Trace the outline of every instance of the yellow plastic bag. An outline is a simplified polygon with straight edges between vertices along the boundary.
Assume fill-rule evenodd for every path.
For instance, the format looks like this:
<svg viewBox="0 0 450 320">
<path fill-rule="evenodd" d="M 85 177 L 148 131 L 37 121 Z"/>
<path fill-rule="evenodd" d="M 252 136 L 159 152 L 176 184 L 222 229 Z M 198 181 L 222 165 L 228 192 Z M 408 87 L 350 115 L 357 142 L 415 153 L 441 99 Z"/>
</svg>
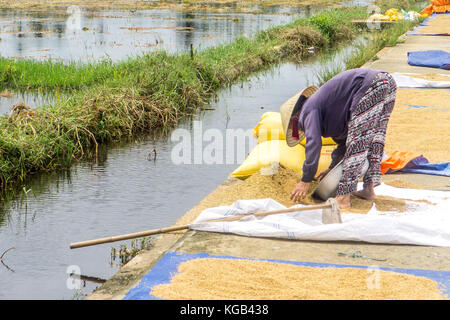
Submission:
<svg viewBox="0 0 450 320">
<path fill-rule="evenodd" d="M 285 140 L 285 136 L 282 127 L 281 116 L 279 112 L 266 112 L 261 116 L 260 121 L 253 130 L 252 133 L 255 138 L 257 138 L 257 143 L 273 140 Z M 322 137 L 322 145 L 336 145 L 333 139 L 327 138 Z M 306 138 L 299 143 L 304 146 L 306 142 Z"/>
<path fill-rule="evenodd" d="M 385 13 L 385 15 L 390 16 L 396 15 L 398 13 L 398 9 L 392 8 L 388 9 Z"/>
<path fill-rule="evenodd" d="M 403 14 L 400 12 L 398 12 L 398 9 L 392 8 L 385 12 L 385 15 L 389 17 L 389 21 L 396 21 L 403 20 L 404 18 Z"/>
<path fill-rule="evenodd" d="M 279 112 L 265 112 L 261 117 L 259 122 L 253 130 L 252 132 L 254 137 L 257 138 L 257 143 L 273 140 L 285 140 L 285 136 L 283 130 L 281 120 L 281 116 Z"/>
<path fill-rule="evenodd" d="M 289 147 L 285 140 L 272 140 L 259 143 L 255 146 L 246 159 L 235 171 L 231 173 L 231 177 L 246 178 L 259 171 L 269 174 L 274 174 L 280 164 L 285 167 L 296 171 L 302 174 L 302 167 L 305 160 L 305 147 L 299 144 L 294 147 Z M 331 163 L 331 154 L 336 146 L 323 146 L 321 152 L 318 168 L 316 175 L 329 167 Z"/>
<path fill-rule="evenodd" d="M 389 21 L 397 21 L 404 20 L 404 19 L 403 15 L 399 13 L 400 14 L 396 14 L 389 17 Z"/>
</svg>

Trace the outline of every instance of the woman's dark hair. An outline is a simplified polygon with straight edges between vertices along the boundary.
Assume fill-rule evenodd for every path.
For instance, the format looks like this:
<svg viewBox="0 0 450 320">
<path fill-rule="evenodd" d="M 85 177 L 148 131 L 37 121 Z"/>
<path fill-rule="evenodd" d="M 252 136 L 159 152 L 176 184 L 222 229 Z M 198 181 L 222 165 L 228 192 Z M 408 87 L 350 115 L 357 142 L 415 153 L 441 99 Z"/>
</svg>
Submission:
<svg viewBox="0 0 450 320">
<path fill-rule="evenodd" d="M 292 115 L 298 115 L 300 112 L 303 106 L 303 105 L 307 98 L 303 95 L 300 95 L 300 96 L 295 105 L 293 110 Z"/>
</svg>

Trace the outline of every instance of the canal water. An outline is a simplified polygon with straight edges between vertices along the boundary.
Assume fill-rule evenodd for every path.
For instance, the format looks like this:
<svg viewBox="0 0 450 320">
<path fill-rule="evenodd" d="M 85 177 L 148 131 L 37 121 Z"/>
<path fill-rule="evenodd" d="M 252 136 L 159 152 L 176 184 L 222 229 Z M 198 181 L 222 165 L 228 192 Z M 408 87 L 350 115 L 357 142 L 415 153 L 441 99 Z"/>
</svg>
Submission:
<svg viewBox="0 0 450 320">
<path fill-rule="evenodd" d="M 225 164 L 177 164 L 174 160 L 173 151 L 180 143 L 171 139 L 173 131 L 163 136 L 147 138 L 102 149 L 97 163 L 83 162 L 66 171 L 40 174 L 27 181 L 16 195 L 10 194 L 0 203 L 0 255 L 6 251 L 0 264 L 0 299 L 70 299 L 81 298 L 96 288 L 98 283 L 87 281 L 81 290 L 75 287 L 69 274 L 75 271 L 87 276 L 108 279 L 119 270 L 118 261 L 111 261 L 111 248 L 120 249 L 121 245 L 130 246 L 130 241 L 107 244 L 73 250 L 69 250 L 69 243 L 101 237 L 169 226 L 224 181 L 240 163 L 236 162 Z M 246 81 L 221 90 L 209 107 L 215 110 L 204 111 L 182 122 L 178 128 L 193 136 L 200 124 L 203 132 L 213 129 L 225 136 L 226 130 L 250 130 L 255 126 L 263 113 L 269 111 L 278 111 L 282 104 L 306 85 L 317 84 L 318 74 L 325 69 L 334 68 L 351 52 L 350 46 L 320 59 L 313 59 L 300 65 L 285 63 L 253 76 Z M 214 32 L 226 35 L 221 40 L 225 41 L 251 28 L 243 27 L 237 31 L 233 27 Z M 109 55 L 117 60 L 124 56 L 112 46 Z M 252 30 L 269 25 L 264 19 L 254 17 L 258 20 Z M 54 55 L 64 56 L 64 50 L 55 45 Z M 30 47 L 23 46 L 22 55 L 26 56 Z M 156 160 L 147 156 L 156 149 Z M 219 20 L 217 28 L 224 27 L 225 21 Z M 249 141 L 246 153 L 256 141 Z M 164 27 L 174 20 L 164 20 Z M 96 56 L 100 53 L 92 49 L 91 53 Z M 116 24 L 114 28 L 121 28 L 122 22 Z M 206 44 L 199 37 L 198 44 Z M 93 24 L 89 30 L 95 29 L 98 25 Z M 184 36 L 173 34 L 173 39 Z M 190 150 L 195 154 L 193 143 Z M 174 40 L 164 43 L 178 43 Z"/>
<path fill-rule="evenodd" d="M 287 11 L 261 14 L 231 13 L 201 13 L 179 12 L 167 10 L 117 11 L 89 11 L 81 8 L 75 9 L 69 7 L 66 12 L 18 11 L 0 10 L 0 52 L 2 57 L 13 57 L 30 58 L 38 60 L 69 61 L 97 61 L 101 59 L 110 59 L 116 61 L 132 56 L 155 50 L 165 50 L 171 52 L 190 50 L 191 44 L 196 50 L 230 41 L 238 36 L 244 35 L 250 37 L 257 32 L 270 26 L 289 23 L 293 18 L 293 12 L 296 16 L 304 14 L 304 9 L 291 9 Z"/>
</svg>

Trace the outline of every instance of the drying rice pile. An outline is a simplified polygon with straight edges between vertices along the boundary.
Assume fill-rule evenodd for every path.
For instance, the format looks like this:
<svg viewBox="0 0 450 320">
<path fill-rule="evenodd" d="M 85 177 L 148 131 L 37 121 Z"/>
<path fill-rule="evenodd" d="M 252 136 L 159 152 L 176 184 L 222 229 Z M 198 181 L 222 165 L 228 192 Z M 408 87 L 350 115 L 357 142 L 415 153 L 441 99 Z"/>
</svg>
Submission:
<svg viewBox="0 0 450 320">
<path fill-rule="evenodd" d="M 450 33 L 450 15 L 442 14 L 441 15 L 437 15 L 436 17 L 429 21 L 428 22 L 428 26 L 425 26 L 418 29 L 418 34 L 435 34 L 446 33 Z"/>
<path fill-rule="evenodd" d="M 391 186 L 399 188 L 419 189 L 423 189 L 423 187 L 405 180 L 398 179 L 394 179 L 392 180 L 383 180 L 383 184 L 384 183 Z"/>
<path fill-rule="evenodd" d="M 395 107 L 391 115 L 388 127 L 385 152 L 388 154 L 396 150 L 403 151 L 408 151 L 422 154 L 431 162 L 445 162 L 449 161 L 448 148 L 448 128 L 450 128 L 450 91 L 445 90 L 403 89 L 398 89 Z M 420 106 L 427 106 L 425 107 L 411 107 L 411 105 Z"/>
<path fill-rule="evenodd" d="M 277 173 L 273 175 L 263 175 L 256 173 L 240 183 L 229 186 L 222 186 L 209 195 L 204 199 L 192 210 L 185 214 L 182 218 L 177 221 L 175 225 L 180 225 L 192 223 L 204 209 L 220 206 L 233 204 L 236 200 L 246 200 L 270 198 L 288 207 L 298 204 L 290 200 L 290 194 L 302 176 L 293 170 L 280 166 Z M 415 201 L 411 201 L 407 204 L 405 199 L 396 198 L 385 196 L 378 196 L 375 201 L 370 201 L 358 198 L 352 195 L 351 200 L 352 208 L 341 209 L 342 212 L 365 214 L 375 205 L 378 211 L 386 211 L 405 212 L 417 205 Z M 308 205 L 324 202 L 313 198 L 312 194 L 318 182 L 313 181 L 306 197 L 301 203 Z"/>
<path fill-rule="evenodd" d="M 357 300 L 369 299 L 373 300 L 400 299 L 416 300 L 421 299 L 446 299 L 439 290 L 436 282 L 427 278 L 379 270 L 370 272 L 366 269 L 348 268 L 326 268 L 308 267 L 262 261 L 201 258 L 181 263 L 178 268 L 179 272 L 172 278 L 170 283 L 156 286 L 149 292 L 154 296 L 165 299 L 176 300 L 296 300 L 338 299 Z"/>
<path fill-rule="evenodd" d="M 293 170 L 280 166 L 277 172 L 273 175 L 263 175 L 258 172 L 246 179 L 243 183 L 230 187 L 225 194 L 225 199 L 230 199 L 230 204 L 236 200 L 231 201 L 233 199 L 254 199 L 271 198 L 288 207 L 297 204 L 289 199 L 292 191 L 301 178 L 301 175 Z M 306 200 L 308 202 L 314 202 L 311 197 L 312 189 Z"/>
<path fill-rule="evenodd" d="M 281 166 L 275 175 L 262 175 L 259 173 L 253 175 L 240 184 L 229 188 L 224 195 L 224 200 L 229 200 L 229 205 L 238 199 L 252 199 L 271 198 L 288 207 L 295 205 L 296 203 L 290 200 L 290 195 L 292 191 L 301 178 L 300 174 L 290 169 Z M 380 196 L 374 201 L 368 201 L 351 195 L 351 201 L 352 207 L 347 209 L 343 209 L 342 212 L 361 213 L 367 213 L 372 207 L 374 202 L 378 211 L 393 211 L 402 212 L 406 211 L 408 207 L 405 200 L 401 199 L 384 196 Z M 315 199 L 312 195 L 316 187 L 318 182 L 312 181 L 309 192 L 306 197 L 301 203 L 308 205 L 323 203 L 322 200 Z"/>
</svg>

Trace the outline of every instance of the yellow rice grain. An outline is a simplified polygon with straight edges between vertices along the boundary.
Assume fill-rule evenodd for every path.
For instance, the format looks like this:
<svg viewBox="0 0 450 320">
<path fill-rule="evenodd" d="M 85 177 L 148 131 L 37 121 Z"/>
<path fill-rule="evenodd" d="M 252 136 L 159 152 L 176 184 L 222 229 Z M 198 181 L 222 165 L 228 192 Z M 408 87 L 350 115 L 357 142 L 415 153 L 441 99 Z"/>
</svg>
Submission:
<svg viewBox="0 0 450 320">
<path fill-rule="evenodd" d="M 310 267 L 264 261 L 205 258 L 200 258 L 181 263 L 178 269 L 179 273 L 173 276 L 169 284 L 162 284 L 154 287 L 150 293 L 159 298 L 174 300 L 298 300 L 308 299 L 312 300 L 337 299 L 356 300 L 380 300 L 393 299 L 416 300 L 428 299 L 433 300 L 447 298 L 440 291 L 436 282 L 427 278 L 381 270 L 350 268 L 328 268 Z"/>
<path fill-rule="evenodd" d="M 431 162 L 445 162 L 449 161 L 448 148 L 448 128 L 450 128 L 450 91 L 446 90 L 401 89 L 398 89 L 395 106 L 389 121 L 386 139 L 385 153 L 389 154 L 396 150 L 415 152 L 423 155 Z M 411 107 L 411 105 L 426 106 L 428 107 L 420 108 Z"/>
<path fill-rule="evenodd" d="M 434 18 L 428 22 L 428 26 L 425 26 L 418 29 L 418 34 L 435 34 L 446 33 L 450 33 L 450 15 L 442 14 L 438 15 Z"/>
</svg>

